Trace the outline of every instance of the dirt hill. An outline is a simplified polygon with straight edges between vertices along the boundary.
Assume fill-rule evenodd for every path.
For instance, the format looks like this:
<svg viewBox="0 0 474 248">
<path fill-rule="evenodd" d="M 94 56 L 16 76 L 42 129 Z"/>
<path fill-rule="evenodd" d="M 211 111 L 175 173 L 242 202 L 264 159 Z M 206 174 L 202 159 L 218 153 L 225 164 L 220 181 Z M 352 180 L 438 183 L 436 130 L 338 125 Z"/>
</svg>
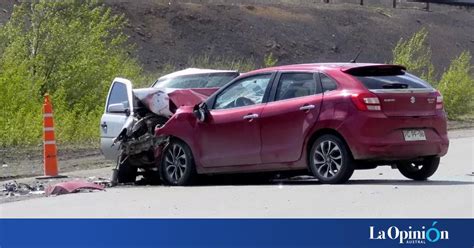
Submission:
<svg viewBox="0 0 474 248">
<path fill-rule="evenodd" d="M 391 50 L 401 37 L 408 37 L 424 26 L 429 32 L 429 42 L 433 51 L 433 60 L 437 69 L 444 69 L 452 58 L 464 50 L 474 51 L 474 12 L 471 10 L 432 4 L 430 12 L 421 9 L 424 5 L 402 5 L 395 9 L 391 8 L 387 1 L 367 1 L 365 6 L 340 2 L 345 1 L 330 1 L 337 3 L 324 4 L 319 1 L 295 1 L 285 0 L 267 1 L 211 1 L 197 0 L 192 3 L 185 3 L 178 1 L 141 0 L 142 1 L 122 0 L 105 2 L 118 13 L 124 13 L 130 22 L 127 32 L 137 45 L 137 56 L 148 71 L 156 71 L 168 62 L 183 67 L 190 56 L 209 55 L 231 56 L 236 58 L 253 57 L 260 65 L 264 55 L 272 52 L 279 60 L 279 64 L 311 62 L 348 61 L 353 58 L 359 49 L 363 49 L 359 62 L 388 62 L 391 58 Z M 0 22 L 4 21 L 13 0 L 3 0 L 0 4 Z"/>
<path fill-rule="evenodd" d="M 221 55 L 236 57 L 252 57 L 261 63 L 264 54 L 271 52 L 279 59 L 280 64 L 311 62 L 348 61 L 362 48 L 361 62 L 388 62 L 391 58 L 391 50 L 401 37 L 408 37 L 422 27 L 426 27 L 429 32 L 429 42 L 432 48 L 435 67 L 439 69 L 445 68 L 449 63 L 450 59 L 467 49 L 474 53 L 474 13 L 470 10 L 441 6 L 432 6 L 433 10 L 429 12 L 419 9 L 408 8 L 396 9 L 385 7 L 361 6 L 354 4 L 324 4 L 318 3 L 301 7 L 293 5 L 249 5 L 178 3 L 163 4 L 141 1 L 140 5 L 133 2 L 111 4 L 116 11 L 125 13 L 130 20 L 131 25 L 128 31 L 133 39 L 138 45 L 138 56 L 148 70 L 152 71 L 158 69 L 163 63 L 172 62 L 182 66 L 188 57 L 202 54 Z"/>
</svg>

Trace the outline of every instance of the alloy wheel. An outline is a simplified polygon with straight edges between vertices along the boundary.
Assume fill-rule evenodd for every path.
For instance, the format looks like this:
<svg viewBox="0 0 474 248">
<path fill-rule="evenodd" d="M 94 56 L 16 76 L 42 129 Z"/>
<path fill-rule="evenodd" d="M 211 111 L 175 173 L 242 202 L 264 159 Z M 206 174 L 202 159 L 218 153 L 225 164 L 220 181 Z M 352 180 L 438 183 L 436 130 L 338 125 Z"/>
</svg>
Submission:
<svg viewBox="0 0 474 248">
<path fill-rule="evenodd" d="M 315 150 L 313 156 L 313 162 L 316 168 L 316 173 L 320 176 L 329 179 L 335 177 L 340 171 L 343 164 L 343 155 L 338 145 L 334 142 L 329 140 L 325 140 L 320 143 Z"/>
<path fill-rule="evenodd" d="M 169 179 L 176 182 L 180 180 L 184 175 L 186 171 L 187 167 L 187 159 L 186 154 L 183 148 L 178 144 L 172 144 L 172 145 L 169 150 L 168 148 L 164 159 L 165 165 L 165 171 Z"/>
</svg>

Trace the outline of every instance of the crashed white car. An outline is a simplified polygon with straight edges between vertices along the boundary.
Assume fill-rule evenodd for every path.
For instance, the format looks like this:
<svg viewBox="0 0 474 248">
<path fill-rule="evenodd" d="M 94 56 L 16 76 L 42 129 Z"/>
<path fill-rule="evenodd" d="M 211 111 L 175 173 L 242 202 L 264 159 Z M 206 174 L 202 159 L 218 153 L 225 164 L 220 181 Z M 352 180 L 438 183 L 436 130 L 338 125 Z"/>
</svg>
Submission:
<svg viewBox="0 0 474 248">
<path fill-rule="evenodd" d="M 133 89 L 131 81 L 121 78 L 115 78 L 110 88 L 106 102 L 100 125 L 101 135 L 101 150 L 106 159 L 115 160 L 119 168 L 124 162 L 132 166 L 125 167 L 135 171 L 140 168 L 147 173 L 143 175 L 154 175 L 153 168 L 156 168 L 154 152 L 157 146 L 163 145 L 164 141 L 154 137 L 154 131 L 156 127 L 164 124 L 180 106 L 194 106 L 239 75 L 239 71 L 189 68 L 160 77 L 150 88 Z M 121 168 L 114 176 L 121 183 L 131 182 L 135 180 L 136 174 Z"/>
</svg>

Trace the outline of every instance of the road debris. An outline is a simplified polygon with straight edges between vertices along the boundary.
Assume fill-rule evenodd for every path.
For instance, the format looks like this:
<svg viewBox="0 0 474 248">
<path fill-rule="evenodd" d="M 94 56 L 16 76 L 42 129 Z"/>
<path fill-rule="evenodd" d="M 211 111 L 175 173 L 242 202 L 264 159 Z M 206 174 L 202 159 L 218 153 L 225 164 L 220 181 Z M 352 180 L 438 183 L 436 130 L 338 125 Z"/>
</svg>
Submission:
<svg viewBox="0 0 474 248">
<path fill-rule="evenodd" d="M 88 181 L 89 181 L 96 184 L 104 186 L 105 188 L 110 187 L 111 187 L 115 186 L 111 180 L 106 178 L 101 177 L 97 177 L 94 176 L 90 177 L 89 176 Z"/>
<path fill-rule="evenodd" d="M 8 182 L 3 185 L 4 189 L 2 190 L 3 194 L 10 197 L 11 196 L 23 195 L 32 194 L 44 194 L 44 187 L 41 183 L 37 183 L 33 186 L 31 186 L 25 183 L 19 183 L 15 181 L 11 181 L 13 182 Z"/>
<path fill-rule="evenodd" d="M 106 188 L 102 185 L 101 185 L 83 180 L 72 180 L 74 181 L 70 181 L 54 184 L 56 185 L 51 185 L 46 188 L 45 193 L 46 191 L 46 196 L 55 195 L 67 194 L 71 193 L 84 192 L 90 192 L 96 190 L 103 190 Z"/>
</svg>

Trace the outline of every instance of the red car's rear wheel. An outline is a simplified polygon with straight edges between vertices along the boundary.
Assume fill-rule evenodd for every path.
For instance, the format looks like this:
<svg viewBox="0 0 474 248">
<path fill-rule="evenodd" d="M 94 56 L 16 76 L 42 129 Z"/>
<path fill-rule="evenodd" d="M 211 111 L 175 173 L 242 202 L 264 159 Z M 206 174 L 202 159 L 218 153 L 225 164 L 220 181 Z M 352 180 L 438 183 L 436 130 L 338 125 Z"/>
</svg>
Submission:
<svg viewBox="0 0 474 248">
<path fill-rule="evenodd" d="M 421 161 L 407 162 L 403 162 L 397 163 L 397 166 L 402 175 L 408 178 L 415 180 L 425 180 L 431 176 L 435 173 L 439 165 L 440 161 L 440 157 L 430 157 L 424 159 Z"/>
<path fill-rule="evenodd" d="M 332 135 L 323 135 L 316 140 L 313 144 L 309 154 L 309 167 L 314 176 L 322 183 L 337 184 L 346 182 L 352 176 L 354 169 L 354 165 L 352 157 L 346 145 L 339 137 Z"/>
</svg>

